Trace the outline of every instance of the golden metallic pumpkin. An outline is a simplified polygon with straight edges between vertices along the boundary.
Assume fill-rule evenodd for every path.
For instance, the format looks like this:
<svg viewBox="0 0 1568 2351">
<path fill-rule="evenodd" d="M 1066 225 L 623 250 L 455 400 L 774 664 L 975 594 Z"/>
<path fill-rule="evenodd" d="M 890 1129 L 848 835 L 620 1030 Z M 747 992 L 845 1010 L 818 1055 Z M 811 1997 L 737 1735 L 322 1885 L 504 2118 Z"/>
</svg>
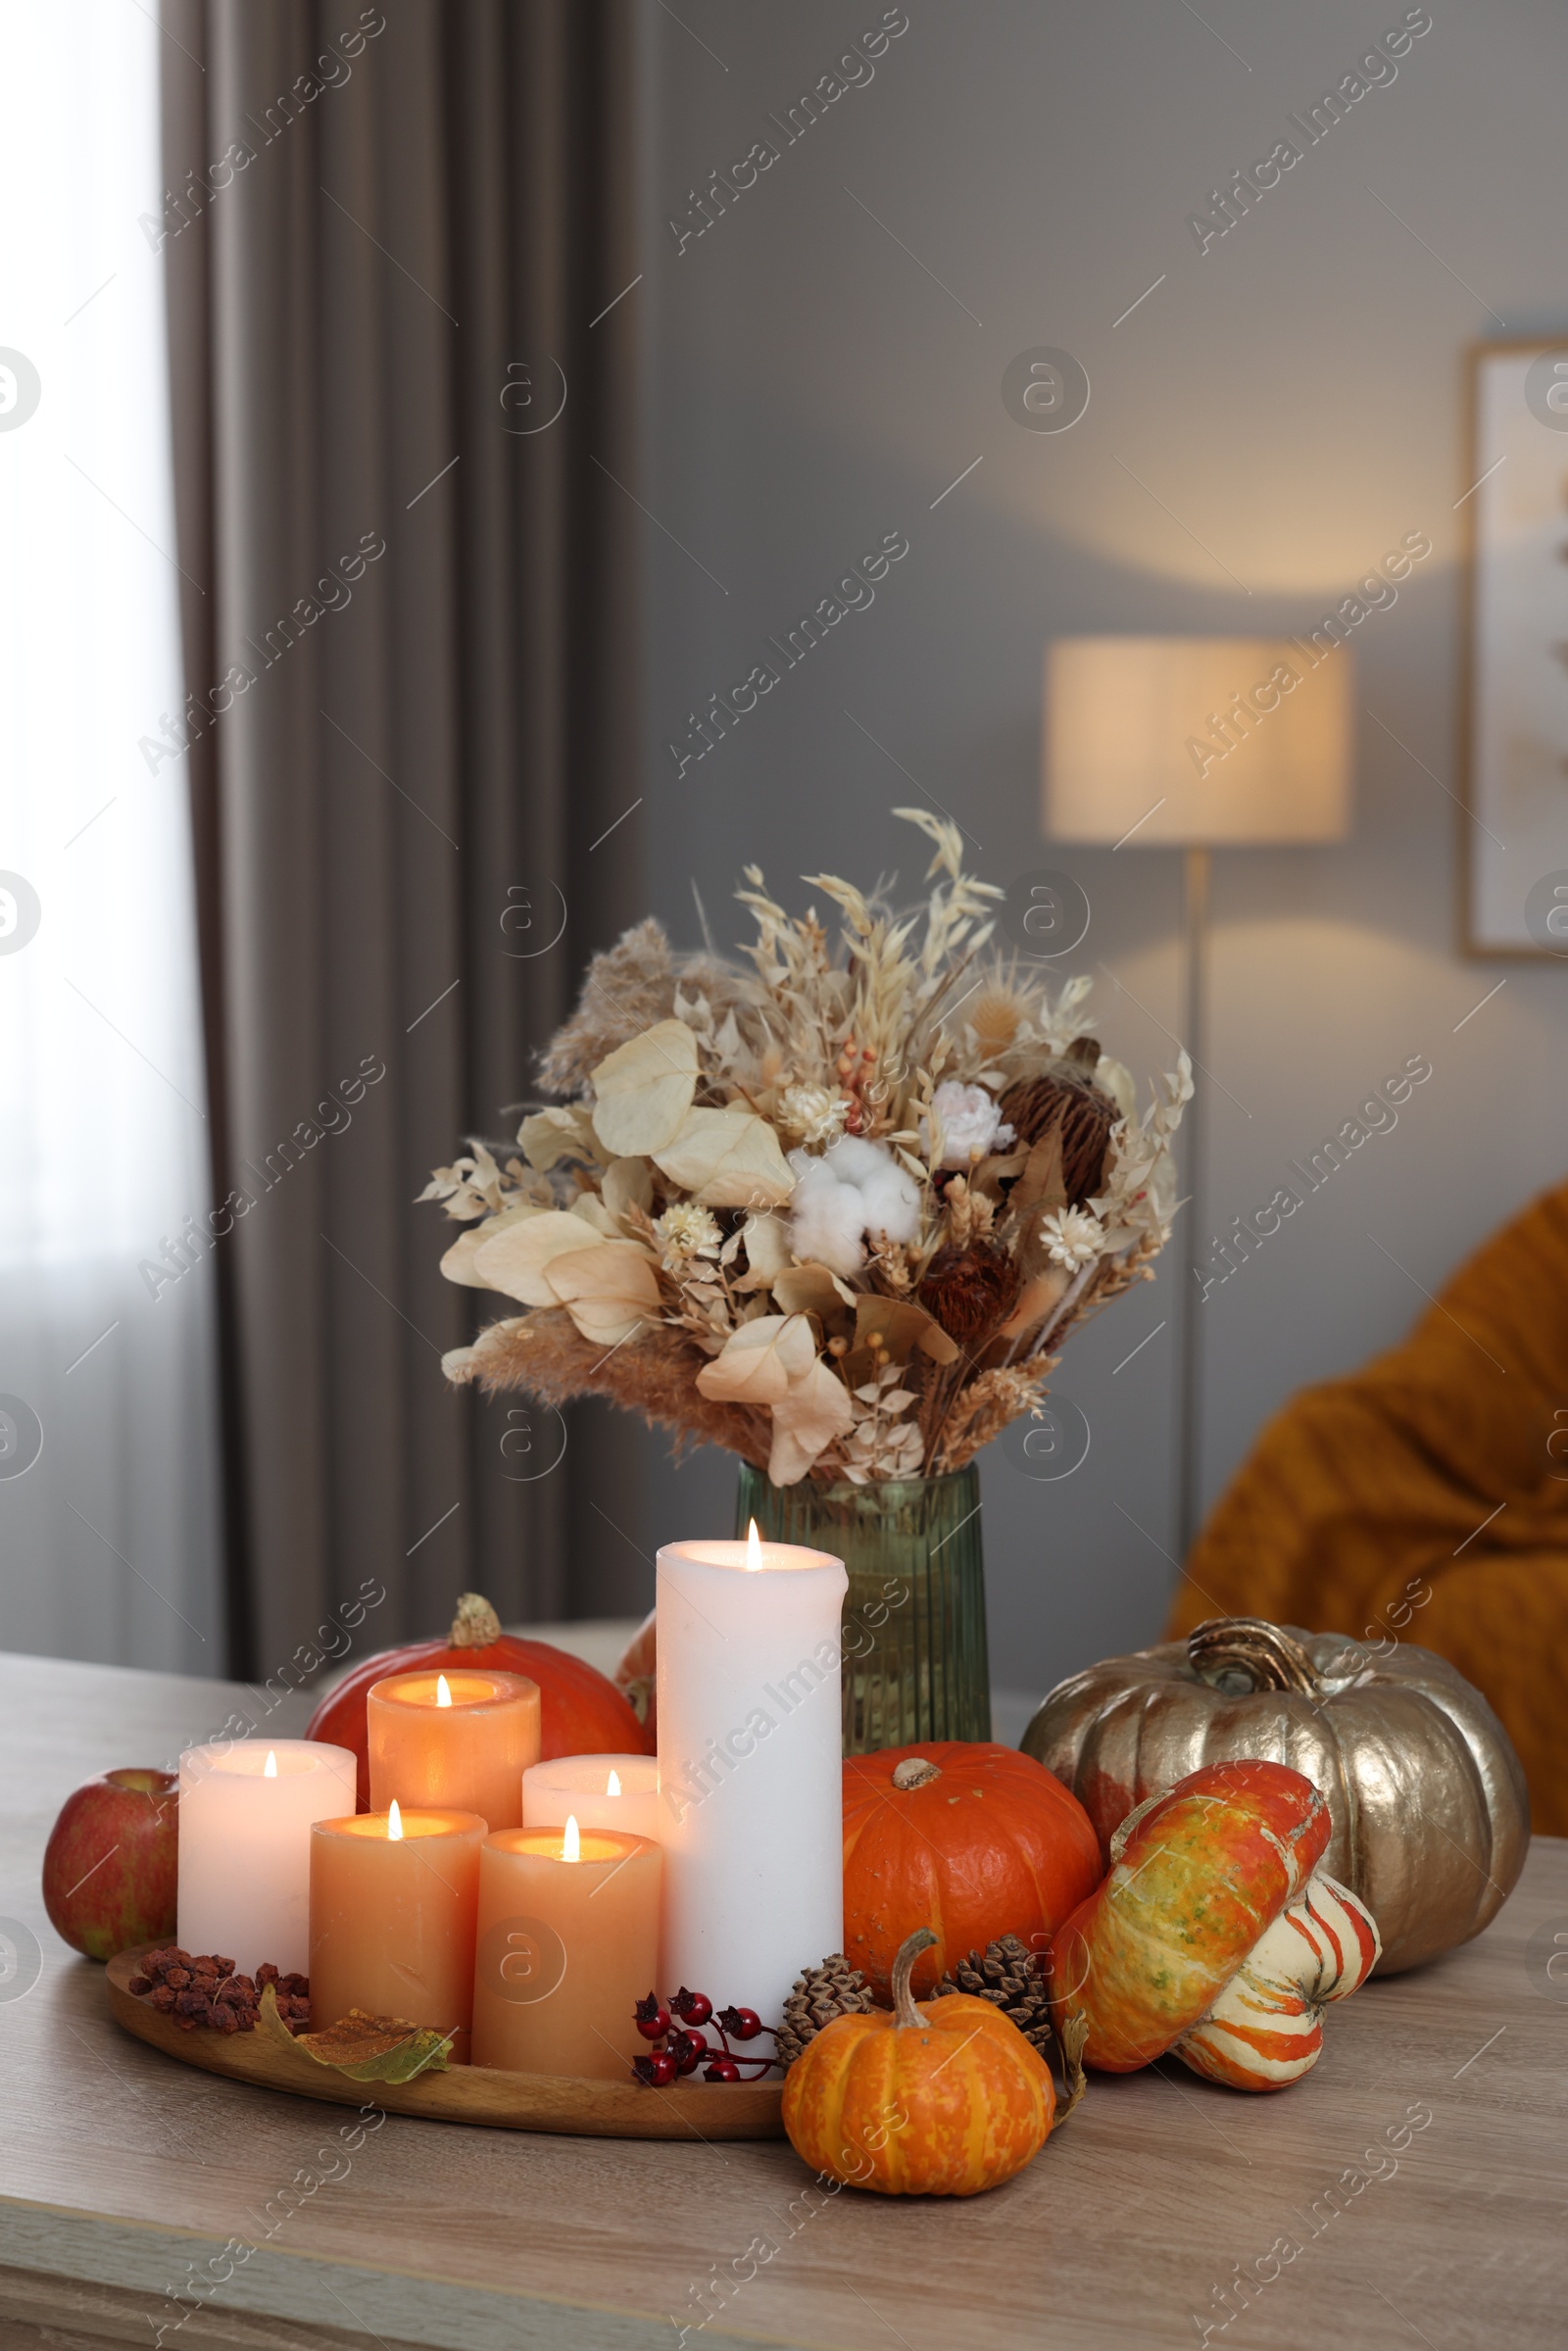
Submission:
<svg viewBox="0 0 1568 2351">
<path fill-rule="evenodd" d="M 1377 1920 L 1383 1945 L 1379 1975 L 1409 1969 L 1479 1934 L 1492 1921 L 1520 1875 L 1530 1840 L 1528 1790 L 1508 1737 L 1483 1696 L 1444 1658 L 1408 1643 L 1378 1646 L 1250 1618 L 1222 1618 L 1199 1626 L 1188 1640 L 1106 1660 L 1055 1687 L 1037 1711 L 1020 1744 L 1073 1789 L 1091 1816 L 1108 1862 L 1110 1837 L 1131 1810 L 1207 1763 L 1252 1757 L 1283 1763 L 1305 1775 L 1328 1799 L 1334 1828 L 1323 1867 L 1356 1893 Z"/>
</svg>

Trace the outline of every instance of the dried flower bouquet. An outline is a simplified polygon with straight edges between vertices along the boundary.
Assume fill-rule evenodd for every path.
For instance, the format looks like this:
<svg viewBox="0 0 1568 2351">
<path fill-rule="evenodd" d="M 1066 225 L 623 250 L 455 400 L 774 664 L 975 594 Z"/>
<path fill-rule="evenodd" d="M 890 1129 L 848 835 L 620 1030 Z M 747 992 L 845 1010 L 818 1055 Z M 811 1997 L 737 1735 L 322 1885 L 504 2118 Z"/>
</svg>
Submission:
<svg viewBox="0 0 1568 2351">
<path fill-rule="evenodd" d="M 599 1393 L 692 1441 L 723 1445 L 786 1486 L 806 1477 L 862 1483 L 955 1470 L 1041 1397 L 1068 1330 L 1140 1278 L 1168 1239 L 1175 1201 L 1170 1141 L 1193 1087 L 1186 1053 L 1140 1118 L 1131 1078 L 1089 1035 L 1087 979 L 1069 979 L 1054 1001 L 1040 969 L 990 951 L 997 888 L 963 873 L 958 829 L 918 810 L 897 810 L 935 844 L 927 903 L 907 914 L 833 876 L 808 876 L 843 917 L 837 946 L 813 910 L 792 920 L 750 867 L 739 897 L 757 922 L 749 968 L 710 953 L 674 955 L 657 921 L 646 920 L 591 964 L 578 1008 L 545 1051 L 539 1075 L 554 1103 L 524 1118 L 506 1165 L 479 1142 L 424 1191 L 466 1228 L 441 1260 L 448 1279 L 507 1296 L 525 1307 L 444 1358 L 449 1379 L 525 1392 L 547 1404 Z"/>
</svg>

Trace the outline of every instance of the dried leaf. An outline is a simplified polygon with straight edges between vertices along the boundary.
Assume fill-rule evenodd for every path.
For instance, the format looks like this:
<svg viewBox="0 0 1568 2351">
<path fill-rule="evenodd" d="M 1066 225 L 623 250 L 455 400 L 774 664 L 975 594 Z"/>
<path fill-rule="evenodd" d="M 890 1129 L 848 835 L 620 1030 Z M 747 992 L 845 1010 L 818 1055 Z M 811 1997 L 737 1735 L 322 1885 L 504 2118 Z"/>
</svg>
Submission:
<svg viewBox="0 0 1568 2351">
<path fill-rule="evenodd" d="M 771 1287 L 776 1277 L 790 1268 L 791 1260 L 787 1227 L 783 1219 L 773 1214 L 761 1213 L 749 1216 L 735 1239 L 744 1243 L 749 1270 L 735 1285 L 742 1293 Z"/>
<path fill-rule="evenodd" d="M 440 1259 L 440 1270 L 445 1278 L 456 1284 L 483 1289 L 491 1287 L 477 1271 L 474 1260 L 478 1248 L 509 1227 L 544 1212 L 533 1203 L 520 1203 L 463 1233 Z"/>
<path fill-rule="evenodd" d="M 609 1347 L 616 1346 L 659 1316 L 662 1298 L 653 1262 L 640 1245 L 626 1240 L 607 1240 L 589 1248 L 558 1254 L 547 1264 L 544 1275 L 552 1301 L 565 1306 L 582 1337 Z"/>
<path fill-rule="evenodd" d="M 621 1217 L 633 1206 L 650 1213 L 653 1203 L 653 1188 L 648 1159 L 639 1155 L 613 1159 L 601 1180 L 601 1192 L 606 1206 L 614 1217 Z"/>
<path fill-rule="evenodd" d="M 397 2019 L 373 2017 L 354 2007 L 348 2016 L 322 2031 L 293 2035 L 278 2013 L 272 1984 L 266 1985 L 259 2006 L 259 2026 L 271 2041 L 302 2052 L 318 2064 L 361 2082 L 406 2082 L 426 2070 L 447 2071 L 452 2036 Z"/>
<path fill-rule="evenodd" d="M 584 1249 L 584 1220 L 568 1211 L 547 1210 L 498 1231 L 488 1240 L 482 1230 L 472 1263 L 481 1284 L 532 1306 L 548 1306 L 559 1301 L 545 1279 L 545 1269 L 556 1256 Z"/>
<path fill-rule="evenodd" d="M 815 1312 L 831 1330 L 838 1324 L 848 1328 L 848 1312 L 856 1309 L 857 1294 L 826 1266 L 810 1261 L 787 1269 L 775 1277 L 772 1287 L 775 1299 L 787 1312 Z"/>
<path fill-rule="evenodd" d="M 1045 1211 L 1066 1206 L 1060 1126 L 1059 1120 L 1052 1125 L 1031 1150 L 1023 1172 L 1009 1196 L 1009 1205 L 1022 1223 L 1037 1206 Z"/>
<path fill-rule="evenodd" d="M 622 1238 L 619 1225 L 598 1193 L 589 1191 L 580 1195 L 572 1202 L 568 1212 L 602 1238 L 607 1240 Z"/>
<path fill-rule="evenodd" d="M 808 1375 L 792 1385 L 788 1394 L 773 1405 L 773 1437 L 768 1475 L 775 1485 L 793 1484 L 806 1474 L 829 1444 L 848 1433 L 854 1424 L 854 1408 L 843 1381 L 814 1356 Z"/>
<path fill-rule="evenodd" d="M 664 1174 L 700 1204 L 763 1209 L 785 1205 L 794 1190 L 795 1178 L 783 1156 L 774 1129 L 757 1113 L 742 1110 L 699 1108 L 689 1110 L 678 1132 L 664 1146 L 652 1149 L 652 1155 Z"/>
<path fill-rule="evenodd" d="M 904 1362 L 916 1347 L 941 1366 L 955 1362 L 960 1349 L 930 1313 L 914 1301 L 861 1293 L 856 1299 L 856 1352 L 867 1346 L 874 1331 L 882 1338 L 893 1362 Z"/>
<path fill-rule="evenodd" d="M 579 1104 L 551 1107 L 525 1118 L 518 1131 L 517 1141 L 531 1168 L 546 1173 L 565 1157 L 582 1157 L 595 1161 L 600 1155 L 588 1115 Z"/>
<path fill-rule="evenodd" d="M 764 1315 L 743 1325 L 731 1335 L 719 1355 L 697 1372 L 696 1386 L 710 1399 L 750 1405 L 778 1404 L 794 1387 L 806 1380 L 816 1362 L 815 1338 L 804 1315 Z"/>
<path fill-rule="evenodd" d="M 1052 1265 L 1026 1283 L 1008 1319 L 995 1334 L 998 1339 L 1016 1340 L 1035 1328 L 1065 1294 L 1069 1278 L 1064 1268 Z"/>
<path fill-rule="evenodd" d="M 698 1047 L 695 1035 L 683 1020 L 662 1020 L 609 1054 L 591 1073 L 595 1096 L 592 1123 L 602 1145 L 615 1156 L 654 1154 L 677 1136 L 690 1110 L 698 1080 Z"/>
</svg>

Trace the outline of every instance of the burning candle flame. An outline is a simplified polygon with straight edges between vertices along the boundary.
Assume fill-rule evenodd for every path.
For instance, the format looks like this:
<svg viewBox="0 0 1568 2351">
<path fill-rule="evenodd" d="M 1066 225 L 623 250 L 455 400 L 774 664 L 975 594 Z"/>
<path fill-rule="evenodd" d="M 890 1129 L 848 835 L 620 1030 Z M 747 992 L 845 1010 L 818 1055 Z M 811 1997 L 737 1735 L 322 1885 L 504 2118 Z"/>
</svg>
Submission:
<svg viewBox="0 0 1568 2351">
<path fill-rule="evenodd" d="M 574 1816 L 568 1815 L 564 1834 L 562 1857 L 564 1862 L 578 1863 L 580 1858 L 578 1826 Z"/>
<path fill-rule="evenodd" d="M 621 1792 L 621 1785 L 618 1775 L 612 1767 L 609 1773 L 607 1787 L 607 1795 L 620 1796 Z"/>
<path fill-rule="evenodd" d="M 441 1708 L 450 1708 L 453 1702 L 449 1686 L 445 1675 L 438 1675 L 436 1698 L 436 1705 Z"/>
<path fill-rule="evenodd" d="M 748 1571 L 760 1571 L 762 1565 L 760 1545 L 755 1519 L 750 1520 L 747 1543 L 747 1560 L 746 1564 Z"/>
<path fill-rule="evenodd" d="M 278 1775 L 276 1758 L 274 1750 L 270 1749 L 265 1763 L 263 1776 L 275 1779 Z"/>
<path fill-rule="evenodd" d="M 390 1841 L 401 1841 L 405 1837 L 397 1799 L 393 1798 L 390 1804 L 388 1820 L 388 1837 Z"/>
</svg>

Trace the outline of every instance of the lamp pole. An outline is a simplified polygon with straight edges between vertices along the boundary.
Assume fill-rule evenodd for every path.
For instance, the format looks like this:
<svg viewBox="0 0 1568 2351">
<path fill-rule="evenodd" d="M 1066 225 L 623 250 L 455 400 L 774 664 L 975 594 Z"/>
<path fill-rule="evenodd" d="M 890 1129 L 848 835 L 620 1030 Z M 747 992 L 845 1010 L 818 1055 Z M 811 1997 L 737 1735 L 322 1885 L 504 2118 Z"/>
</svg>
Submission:
<svg viewBox="0 0 1568 2351">
<path fill-rule="evenodd" d="M 1200 1356 L 1198 1320 L 1202 1181 L 1204 1090 L 1200 1079 L 1185 1114 L 1187 1188 L 1185 1242 L 1182 1253 L 1184 1292 L 1179 1315 L 1180 1376 L 1178 1406 L 1178 1530 L 1180 1561 L 1184 1567 L 1198 1529 L 1200 1433 Z M 1210 869 L 1210 849 L 1192 845 L 1185 849 L 1182 903 L 1182 1040 L 1196 1070 L 1203 1060 L 1206 1042 L 1206 964 Z"/>
</svg>

